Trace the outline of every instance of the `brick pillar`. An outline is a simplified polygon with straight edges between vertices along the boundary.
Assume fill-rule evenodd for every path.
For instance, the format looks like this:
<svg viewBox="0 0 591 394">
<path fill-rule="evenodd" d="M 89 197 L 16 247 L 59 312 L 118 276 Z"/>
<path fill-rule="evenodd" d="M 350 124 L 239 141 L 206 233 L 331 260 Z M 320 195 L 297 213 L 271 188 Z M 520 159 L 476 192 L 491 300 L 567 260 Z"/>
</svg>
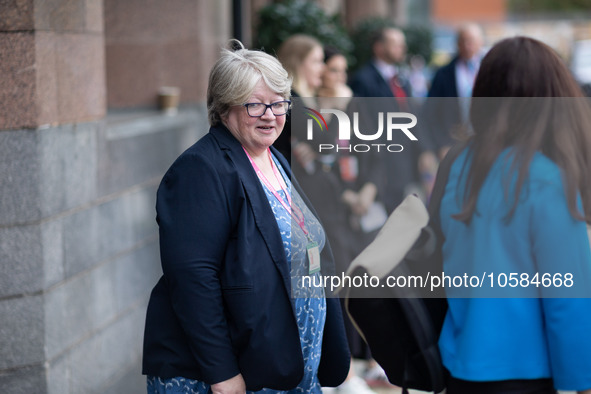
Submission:
<svg viewBox="0 0 591 394">
<path fill-rule="evenodd" d="M 13 0 L 0 3 L 0 80 L 0 130 L 27 128 L 101 118 L 105 113 L 105 87 L 102 0 L 79 0 L 75 1 L 59 0 L 38 1 L 30 0 Z"/>
<path fill-rule="evenodd" d="M 107 76 L 108 108 L 156 108 L 158 89 L 163 86 L 175 86 L 181 88 L 181 103 L 192 104 L 204 101 L 209 71 L 219 56 L 220 48 L 230 38 L 231 22 L 231 0 L 217 1 L 171 0 L 167 2 L 147 2 L 143 0 L 105 0 L 106 72 Z"/>
</svg>

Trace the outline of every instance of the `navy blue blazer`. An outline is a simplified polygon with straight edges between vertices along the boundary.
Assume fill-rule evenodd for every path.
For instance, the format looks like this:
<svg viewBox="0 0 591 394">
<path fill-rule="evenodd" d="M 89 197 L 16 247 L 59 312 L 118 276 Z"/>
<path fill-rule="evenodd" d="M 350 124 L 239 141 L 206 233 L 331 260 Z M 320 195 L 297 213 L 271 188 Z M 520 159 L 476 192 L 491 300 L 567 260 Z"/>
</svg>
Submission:
<svg viewBox="0 0 591 394">
<path fill-rule="evenodd" d="M 424 138 L 420 137 L 418 144 L 409 144 L 405 147 L 405 151 L 400 153 L 375 153 L 382 167 L 380 173 L 383 178 L 381 182 L 376 182 L 375 177 L 371 179 L 362 179 L 361 182 L 371 181 L 378 187 L 379 193 L 377 199 L 384 203 L 389 214 L 401 202 L 405 195 L 408 186 L 417 180 L 419 176 L 417 166 L 418 157 L 421 151 L 425 150 L 423 146 Z M 354 74 L 350 85 L 356 97 L 377 97 L 394 98 L 393 93 L 389 84 L 380 73 L 373 62 L 369 62 Z M 403 110 L 394 99 L 387 100 L 353 100 L 359 107 L 358 111 L 372 114 L 392 112 Z M 401 78 L 400 83 L 407 97 L 411 97 L 410 85 L 406 79 Z M 377 130 L 377 124 L 368 124 L 368 130 Z M 375 161 L 368 164 L 372 171 L 376 171 Z M 388 144 L 392 143 L 386 140 L 384 135 L 383 140 L 378 142 Z M 359 156 L 363 161 L 368 155 L 364 154 Z M 412 106 L 412 99 L 406 102 Z"/>
<path fill-rule="evenodd" d="M 161 257 L 163 275 L 152 291 L 147 312 L 144 340 L 143 374 L 167 378 L 181 376 L 213 384 L 230 378 L 241 372 L 248 390 L 256 391 L 264 387 L 281 390 L 293 389 L 303 378 L 304 366 L 291 291 L 290 274 L 278 226 L 263 189 L 241 145 L 224 126 L 211 127 L 210 132 L 181 155 L 164 175 L 157 194 L 157 220 L 159 225 Z M 327 301 L 327 317 L 318 377 L 322 385 L 335 386 L 343 382 L 348 373 L 350 358 L 338 299 L 330 297 Z M 324 275 L 333 265 L 332 256 L 328 242 L 321 255 Z M 287 174 L 291 173 L 285 158 L 272 149 Z M 291 181 L 307 204 L 312 208 L 296 181 Z"/>
<path fill-rule="evenodd" d="M 458 97 L 456 78 L 455 67 L 459 57 L 455 57 L 451 62 L 438 69 L 433 79 L 428 95 L 430 97 Z"/>
<path fill-rule="evenodd" d="M 374 62 L 369 62 L 354 74 L 349 84 L 356 97 L 394 97 L 393 93 L 388 83 L 379 72 L 373 63 Z M 406 79 L 401 78 L 400 83 L 406 94 L 409 98 L 411 93 L 410 85 Z"/>
</svg>

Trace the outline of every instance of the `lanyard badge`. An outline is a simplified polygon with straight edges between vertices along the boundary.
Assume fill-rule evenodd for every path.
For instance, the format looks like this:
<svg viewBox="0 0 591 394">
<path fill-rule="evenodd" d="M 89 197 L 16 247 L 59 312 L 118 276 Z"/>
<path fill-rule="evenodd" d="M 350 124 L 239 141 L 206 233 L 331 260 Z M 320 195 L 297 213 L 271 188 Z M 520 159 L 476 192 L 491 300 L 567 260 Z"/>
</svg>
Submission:
<svg viewBox="0 0 591 394">
<path fill-rule="evenodd" d="M 274 196 L 300 227 L 308 239 L 307 250 L 307 254 L 309 262 L 309 273 L 311 274 L 320 271 L 321 266 L 320 261 L 320 253 L 318 243 L 312 240 L 308 230 L 306 227 L 304 214 L 297 206 L 292 203 L 291 197 L 287 190 L 283 188 L 278 171 L 274 165 L 269 148 L 267 149 L 270 162 L 275 176 L 288 201 L 286 203 L 272 185 L 253 160 L 249 153 L 243 148 L 246 154 L 257 175 Z"/>
<path fill-rule="evenodd" d="M 307 251 L 309 263 L 309 275 L 320 271 L 320 256 L 318 243 L 314 242 L 309 242 L 307 246 Z"/>
</svg>

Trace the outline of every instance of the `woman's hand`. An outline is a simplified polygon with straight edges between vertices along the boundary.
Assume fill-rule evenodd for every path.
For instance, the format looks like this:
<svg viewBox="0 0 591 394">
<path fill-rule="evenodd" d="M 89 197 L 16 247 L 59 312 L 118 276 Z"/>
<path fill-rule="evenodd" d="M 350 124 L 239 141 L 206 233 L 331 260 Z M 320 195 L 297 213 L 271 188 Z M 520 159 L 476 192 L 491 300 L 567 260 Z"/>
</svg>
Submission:
<svg viewBox="0 0 591 394">
<path fill-rule="evenodd" d="M 373 203 L 377 194 L 377 187 L 372 183 L 366 183 L 358 193 L 352 191 L 348 189 L 344 192 L 342 196 L 342 200 L 346 203 L 354 214 L 358 216 L 362 216 L 366 214 L 369 208 Z"/>
<path fill-rule="evenodd" d="M 229 379 L 212 385 L 211 384 L 211 389 L 213 394 L 245 394 L 246 388 L 244 380 L 241 374 L 239 374 Z"/>
<path fill-rule="evenodd" d="M 359 192 L 359 207 L 357 208 L 361 215 L 365 215 L 368 211 L 370 207 L 374 202 L 377 195 L 377 187 L 373 183 L 369 182 L 363 186 Z"/>
<path fill-rule="evenodd" d="M 348 189 L 343 192 L 342 197 L 341 197 L 343 202 L 348 206 L 355 215 L 360 215 L 360 209 L 359 207 L 361 206 L 359 197 L 358 193 L 355 192 L 349 189 Z"/>
<path fill-rule="evenodd" d="M 577 394 L 591 394 L 591 387 L 590 389 L 579 391 L 577 391 Z"/>
</svg>

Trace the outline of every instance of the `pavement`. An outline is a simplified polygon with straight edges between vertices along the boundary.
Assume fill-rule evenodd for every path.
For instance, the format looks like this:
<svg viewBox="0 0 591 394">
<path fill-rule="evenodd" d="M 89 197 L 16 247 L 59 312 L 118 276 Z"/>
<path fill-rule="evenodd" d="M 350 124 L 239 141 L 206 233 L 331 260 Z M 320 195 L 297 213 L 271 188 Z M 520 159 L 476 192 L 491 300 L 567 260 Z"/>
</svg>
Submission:
<svg viewBox="0 0 591 394">
<path fill-rule="evenodd" d="M 390 383 L 384 382 L 385 387 L 370 387 L 376 394 L 402 394 L 402 389 L 398 387 L 393 385 L 388 385 Z M 354 366 L 357 376 L 363 376 L 364 372 L 367 367 L 366 361 L 360 360 L 354 360 Z M 409 390 L 409 394 L 424 394 L 425 392 L 414 390 Z M 333 393 L 338 394 L 338 389 Z M 330 391 L 331 394 L 334 392 Z"/>
<path fill-rule="evenodd" d="M 378 394 L 402 394 L 402 389 L 398 387 L 392 385 L 388 387 L 370 387 L 374 392 Z M 363 372 L 366 367 L 366 362 L 361 360 L 354 360 L 354 367 L 358 376 L 363 376 Z M 409 394 L 424 394 L 428 392 L 416 390 L 409 390 Z M 558 394 L 576 394 L 576 392 L 572 391 L 559 391 Z M 334 393 L 338 394 L 338 390 Z"/>
<path fill-rule="evenodd" d="M 392 387 L 394 388 L 386 388 L 382 389 L 374 388 L 373 390 L 378 394 L 398 394 L 403 393 L 401 389 L 397 387 Z M 409 393 L 416 394 L 426 393 L 425 392 L 414 390 L 409 390 Z"/>
</svg>

